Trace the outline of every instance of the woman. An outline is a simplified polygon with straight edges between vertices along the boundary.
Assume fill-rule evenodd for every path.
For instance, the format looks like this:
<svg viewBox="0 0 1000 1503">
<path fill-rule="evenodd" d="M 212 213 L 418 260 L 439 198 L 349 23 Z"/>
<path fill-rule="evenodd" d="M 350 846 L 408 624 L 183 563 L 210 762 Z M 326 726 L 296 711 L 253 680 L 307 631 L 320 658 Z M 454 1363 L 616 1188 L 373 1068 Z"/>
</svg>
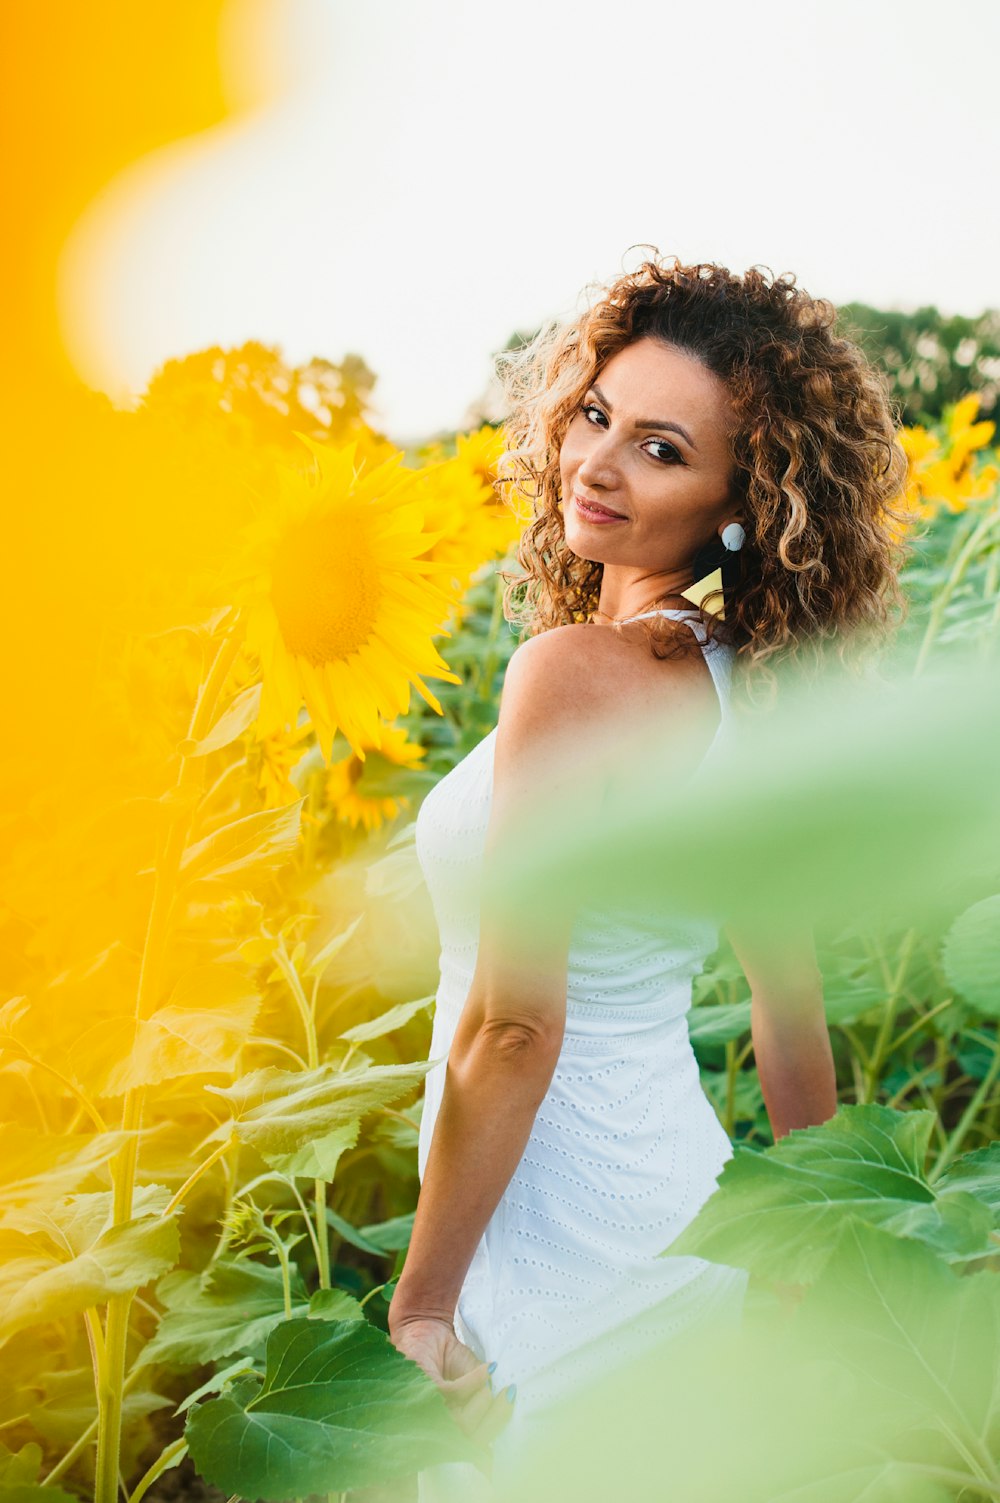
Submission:
<svg viewBox="0 0 1000 1503">
<path fill-rule="evenodd" d="M 669 777 L 700 775 L 731 720 L 730 687 L 774 689 L 770 660 L 800 660 L 832 637 L 844 657 L 885 628 L 888 601 L 900 603 L 894 501 L 906 476 L 885 383 L 854 343 L 833 333 L 833 306 L 754 268 L 741 278 L 716 265 L 662 265 L 657 258 L 618 280 L 570 327 L 549 327 L 505 366 L 511 411 L 504 468 L 535 507 L 518 552 L 525 573 L 507 587 L 505 612 L 530 628 L 507 668 L 497 727 L 430 792 L 417 819 L 417 845 L 441 930 L 441 975 L 421 1133 L 421 1190 L 410 1249 L 389 1310 L 392 1341 L 435 1379 L 467 1434 L 509 1456 L 516 1432 L 579 1382 L 697 1319 L 738 1315 L 746 1275 L 698 1258 L 658 1258 L 709 1196 L 732 1148 L 701 1087 L 685 1021 L 693 977 L 719 943 L 717 926 L 553 901 L 542 940 L 512 904 L 487 902 L 482 880 L 530 801 L 573 798 L 584 761 L 613 755 L 621 726 L 661 711 Z M 832 1116 L 838 1101 L 813 936 L 785 939 L 780 950 L 727 924 L 725 931 L 750 982 L 756 1062 L 774 1137 Z M 465 1465 L 421 1474 L 422 1497 L 476 1496 Z M 704 597 L 705 575 L 722 563 L 723 591 Z"/>
</svg>

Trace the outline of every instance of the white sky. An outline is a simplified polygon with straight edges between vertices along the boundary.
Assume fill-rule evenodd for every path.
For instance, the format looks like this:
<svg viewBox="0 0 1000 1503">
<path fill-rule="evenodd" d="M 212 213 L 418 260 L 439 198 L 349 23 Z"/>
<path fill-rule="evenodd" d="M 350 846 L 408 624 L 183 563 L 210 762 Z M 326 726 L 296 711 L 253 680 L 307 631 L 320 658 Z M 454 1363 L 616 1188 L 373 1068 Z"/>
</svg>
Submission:
<svg viewBox="0 0 1000 1503">
<path fill-rule="evenodd" d="M 788 0 L 716 0 L 710 7 L 664 0 L 422 0 L 230 0 L 222 41 L 233 102 L 252 97 L 255 76 L 273 66 L 281 92 L 254 112 L 149 156 L 110 183 L 77 226 L 65 249 L 60 296 L 67 345 L 84 379 L 125 401 L 166 358 L 253 338 L 279 346 L 291 362 L 358 351 L 378 374 L 376 422 L 399 443 L 460 426 L 491 378 L 491 356 L 514 331 L 582 306 L 585 283 L 611 278 L 642 259 L 634 244 L 654 244 L 663 255 L 793 271 L 811 294 L 905 309 L 932 302 L 944 311 L 974 314 L 1000 303 L 1000 199 L 993 181 L 1000 131 L 1000 4 L 992 0 Z"/>
</svg>

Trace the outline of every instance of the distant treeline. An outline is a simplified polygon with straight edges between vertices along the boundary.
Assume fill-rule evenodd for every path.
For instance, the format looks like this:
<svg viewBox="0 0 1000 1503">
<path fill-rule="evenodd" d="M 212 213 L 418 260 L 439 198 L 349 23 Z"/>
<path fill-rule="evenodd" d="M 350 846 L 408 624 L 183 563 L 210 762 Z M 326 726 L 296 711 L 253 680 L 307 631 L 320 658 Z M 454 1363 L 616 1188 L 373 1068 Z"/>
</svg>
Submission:
<svg viewBox="0 0 1000 1503">
<path fill-rule="evenodd" d="M 902 425 L 932 424 L 942 417 L 945 407 L 976 391 L 980 393 L 979 419 L 997 419 L 1000 393 L 1000 309 L 989 309 L 974 317 L 942 315 L 934 306 L 920 308 L 913 312 L 885 311 L 857 301 L 839 305 L 838 331 L 859 342 L 873 361 L 887 370 Z M 504 349 L 517 350 L 533 337 L 531 332 L 515 331 Z M 496 420 L 494 405 L 488 398 L 471 412 Z"/>
<path fill-rule="evenodd" d="M 881 310 L 856 302 L 840 305 L 839 329 L 861 343 L 871 358 L 885 368 L 890 377 L 903 422 L 908 426 L 918 423 L 926 425 L 941 418 L 944 408 L 974 391 L 980 392 L 980 419 L 996 418 L 1000 380 L 1000 309 L 989 309 L 976 316 L 944 316 L 932 305 L 909 313 Z"/>
</svg>

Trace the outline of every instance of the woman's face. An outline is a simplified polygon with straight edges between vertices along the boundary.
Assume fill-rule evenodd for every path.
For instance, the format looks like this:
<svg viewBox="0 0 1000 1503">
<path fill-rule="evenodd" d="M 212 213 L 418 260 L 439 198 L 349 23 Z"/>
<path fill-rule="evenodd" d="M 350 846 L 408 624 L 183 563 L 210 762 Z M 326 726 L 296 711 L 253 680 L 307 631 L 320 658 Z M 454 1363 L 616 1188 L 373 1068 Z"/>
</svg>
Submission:
<svg viewBox="0 0 1000 1503">
<path fill-rule="evenodd" d="M 568 546 L 580 557 L 609 565 L 657 572 L 687 569 L 697 551 L 727 522 L 739 518 L 742 509 L 731 500 L 730 486 L 734 470 L 727 438 L 734 418 L 726 385 L 694 356 L 651 337 L 643 337 L 608 359 L 570 423 L 560 453 L 564 530 Z M 616 520 L 600 519 L 584 509 L 588 500 L 617 514 Z"/>
</svg>

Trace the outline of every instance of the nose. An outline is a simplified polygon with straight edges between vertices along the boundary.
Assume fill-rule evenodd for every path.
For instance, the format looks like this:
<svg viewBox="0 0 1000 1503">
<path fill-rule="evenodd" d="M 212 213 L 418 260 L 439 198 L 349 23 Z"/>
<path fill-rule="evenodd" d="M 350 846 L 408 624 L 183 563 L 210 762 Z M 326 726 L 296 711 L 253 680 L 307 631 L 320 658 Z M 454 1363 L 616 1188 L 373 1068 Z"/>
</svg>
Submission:
<svg viewBox="0 0 1000 1503">
<path fill-rule="evenodd" d="M 591 439 L 577 468 L 577 478 L 582 487 L 598 487 L 605 491 L 617 489 L 621 478 L 613 439 L 609 433 Z"/>
</svg>

